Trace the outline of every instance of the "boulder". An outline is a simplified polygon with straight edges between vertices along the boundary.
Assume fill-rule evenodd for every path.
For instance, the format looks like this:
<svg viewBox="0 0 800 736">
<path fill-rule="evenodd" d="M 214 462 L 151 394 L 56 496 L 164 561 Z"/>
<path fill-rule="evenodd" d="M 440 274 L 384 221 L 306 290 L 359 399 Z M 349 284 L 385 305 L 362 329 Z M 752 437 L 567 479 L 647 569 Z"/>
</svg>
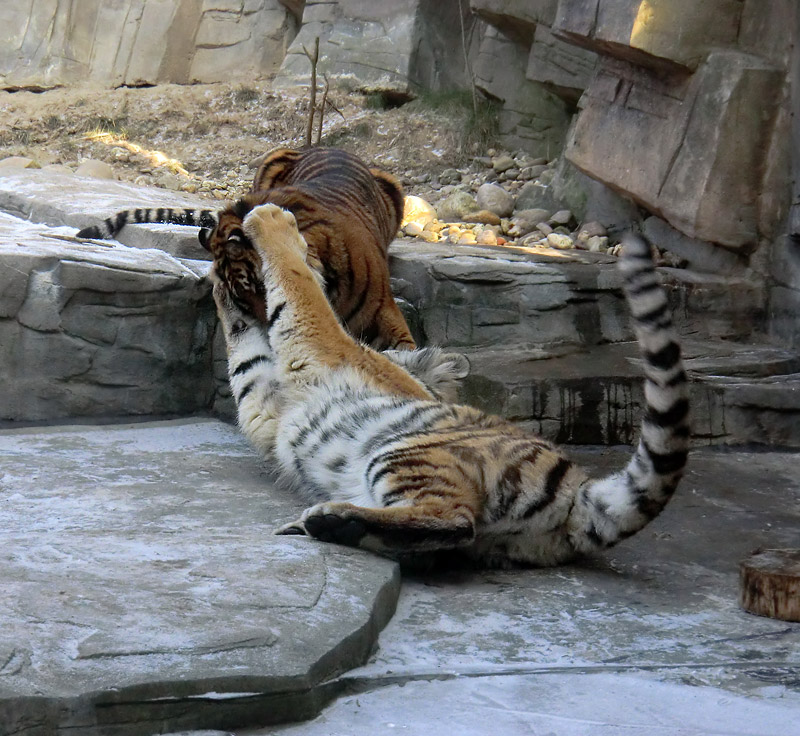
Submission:
<svg viewBox="0 0 800 736">
<path fill-rule="evenodd" d="M 462 221 L 463 217 L 469 213 L 479 209 L 476 200 L 466 192 L 458 191 L 450 195 L 437 205 L 436 211 L 438 215 L 438 219 L 444 221 Z"/>
<path fill-rule="evenodd" d="M 503 173 L 515 167 L 517 162 L 509 155 L 500 155 L 492 161 L 492 167 L 496 173 Z"/>
<path fill-rule="evenodd" d="M 509 216 L 514 210 L 514 197 L 501 187 L 497 185 L 489 183 L 485 183 L 478 188 L 476 199 L 479 208 L 483 210 L 488 210 L 501 218 Z"/>
<path fill-rule="evenodd" d="M 410 195 L 405 197 L 403 216 L 401 224 L 401 228 L 411 222 L 419 223 L 423 227 L 432 221 L 437 217 L 436 210 L 427 201 L 420 197 L 414 195 Z"/>
<path fill-rule="evenodd" d="M 588 175 L 629 196 L 689 236 L 748 252 L 758 243 L 758 202 L 763 169 L 785 74 L 761 60 L 738 52 L 714 51 L 693 77 L 659 75 L 623 62 L 605 60 L 584 96 L 583 109 L 576 121 L 565 153 L 570 162 Z"/>
<path fill-rule="evenodd" d="M 509 231 L 510 236 L 518 237 L 524 235 L 533 231 L 540 223 L 545 222 L 550 218 L 550 214 L 547 210 L 541 209 L 525 209 L 527 210 L 516 211 L 514 215 L 511 219 L 511 227 Z"/>
<path fill-rule="evenodd" d="M 604 236 L 593 235 L 588 237 L 585 241 L 585 246 L 588 251 L 592 252 L 603 253 L 607 251 L 608 247 L 608 238 Z"/>
<path fill-rule="evenodd" d="M 557 249 L 570 249 L 574 247 L 574 242 L 570 236 L 562 233 L 552 232 L 547 237 L 547 241 L 550 246 Z"/>
<path fill-rule="evenodd" d="M 77 168 L 75 172 L 76 175 L 101 179 L 116 179 L 117 177 L 112 167 L 108 164 L 102 161 L 89 159 L 82 162 Z"/>
<path fill-rule="evenodd" d="M 496 214 L 488 210 L 479 210 L 479 211 L 467 213 L 463 218 L 463 221 L 469 223 L 476 223 L 495 226 L 501 224 L 501 218 Z"/>
<path fill-rule="evenodd" d="M 555 212 L 548 221 L 551 225 L 555 226 L 562 225 L 566 226 L 573 218 L 572 212 L 567 209 L 562 209 Z"/>
<path fill-rule="evenodd" d="M 552 193 L 548 187 L 536 182 L 528 182 L 522 186 L 517 195 L 515 205 L 515 210 L 518 211 L 538 209 L 553 211 L 554 202 Z"/>
<path fill-rule="evenodd" d="M 16 169 L 39 168 L 39 165 L 32 159 L 21 156 L 10 156 L 0 160 L 0 169 Z"/>
</svg>

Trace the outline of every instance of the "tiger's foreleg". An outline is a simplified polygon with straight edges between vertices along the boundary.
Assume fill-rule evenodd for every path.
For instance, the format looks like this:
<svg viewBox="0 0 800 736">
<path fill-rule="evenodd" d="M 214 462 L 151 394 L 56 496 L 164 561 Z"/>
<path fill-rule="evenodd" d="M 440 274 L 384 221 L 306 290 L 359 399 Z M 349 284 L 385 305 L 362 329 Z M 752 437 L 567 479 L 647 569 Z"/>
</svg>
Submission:
<svg viewBox="0 0 800 736">
<path fill-rule="evenodd" d="M 290 380 L 302 384 L 328 378 L 332 370 L 348 367 L 359 372 L 365 381 L 397 395 L 428 399 L 432 395 L 416 380 L 394 363 L 356 343 L 344 330 L 332 309 L 317 279 L 306 262 L 307 246 L 299 232 L 293 215 L 271 203 L 254 208 L 245 218 L 243 224 L 245 232 L 262 257 L 264 285 L 267 296 L 266 336 L 276 354 L 280 372 Z"/>
<path fill-rule="evenodd" d="M 274 355 L 265 337 L 261 323 L 254 317 L 245 313 L 238 307 L 225 286 L 212 270 L 211 278 L 214 283 L 212 291 L 226 344 L 230 388 L 237 407 L 237 415 L 239 427 L 254 446 L 269 456 L 274 450 L 280 413 L 284 402 L 284 394 L 274 362 Z"/>
<path fill-rule="evenodd" d="M 276 534 L 304 534 L 320 540 L 361 548 L 384 554 L 412 553 L 456 548 L 470 545 L 475 539 L 475 516 L 471 509 L 461 506 L 455 506 L 442 499 L 430 498 L 413 505 L 378 508 L 366 508 L 343 502 L 324 502 L 308 508 L 299 519 L 276 530 Z"/>
<path fill-rule="evenodd" d="M 272 204 L 267 204 L 254 208 L 243 221 L 244 231 L 262 256 L 264 283 L 267 295 L 266 335 L 282 369 L 287 375 L 300 374 L 307 380 L 313 380 L 317 375 L 321 377 L 341 363 L 341 356 L 348 346 L 349 341 L 306 262 L 308 247 L 299 232 L 293 214 Z"/>
</svg>

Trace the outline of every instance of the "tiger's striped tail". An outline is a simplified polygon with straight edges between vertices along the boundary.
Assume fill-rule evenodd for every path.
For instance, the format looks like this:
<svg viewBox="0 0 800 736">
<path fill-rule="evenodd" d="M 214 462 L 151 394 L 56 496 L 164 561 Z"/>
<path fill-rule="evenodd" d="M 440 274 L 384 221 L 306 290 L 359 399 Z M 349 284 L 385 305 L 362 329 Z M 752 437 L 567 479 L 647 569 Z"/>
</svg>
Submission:
<svg viewBox="0 0 800 736">
<path fill-rule="evenodd" d="M 613 545 L 637 532 L 659 514 L 674 493 L 685 467 L 690 437 L 688 383 L 672 322 L 666 294 L 659 284 L 649 245 L 639 238 L 629 234 L 623 240 L 623 252 L 618 265 L 624 279 L 624 288 L 643 358 L 645 379 L 645 406 L 639 444 L 632 458 L 622 471 L 600 480 L 588 479 L 578 491 L 567 523 L 571 543 L 578 552 L 590 552 Z"/>
<path fill-rule="evenodd" d="M 215 211 L 206 209 L 180 208 L 135 208 L 121 211 L 103 221 L 102 226 L 92 226 L 81 229 L 75 236 L 79 238 L 94 239 L 112 239 L 124 227 L 128 224 L 145 223 L 154 223 L 173 224 L 211 228 L 215 227 L 217 223 L 217 216 Z"/>
</svg>

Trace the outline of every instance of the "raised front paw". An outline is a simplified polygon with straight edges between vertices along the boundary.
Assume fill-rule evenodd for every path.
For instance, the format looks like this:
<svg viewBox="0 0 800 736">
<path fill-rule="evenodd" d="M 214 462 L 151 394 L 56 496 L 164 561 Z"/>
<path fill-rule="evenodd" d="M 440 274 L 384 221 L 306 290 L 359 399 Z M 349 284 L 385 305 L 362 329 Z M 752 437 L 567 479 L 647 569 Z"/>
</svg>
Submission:
<svg viewBox="0 0 800 736">
<path fill-rule="evenodd" d="M 307 246 L 298 229 L 294 215 L 290 212 L 281 208 L 274 204 L 268 203 L 255 208 L 244 218 L 243 225 L 245 233 L 257 249 L 268 256 L 277 250 L 286 249 L 297 251 L 305 261 L 307 250 Z"/>
</svg>

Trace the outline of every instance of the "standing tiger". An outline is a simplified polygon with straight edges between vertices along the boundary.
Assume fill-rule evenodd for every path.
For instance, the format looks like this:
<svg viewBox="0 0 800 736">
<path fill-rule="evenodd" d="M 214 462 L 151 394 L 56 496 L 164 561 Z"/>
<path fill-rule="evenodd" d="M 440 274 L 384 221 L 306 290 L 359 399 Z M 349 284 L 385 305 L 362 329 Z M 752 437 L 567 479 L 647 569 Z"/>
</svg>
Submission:
<svg viewBox="0 0 800 736">
<path fill-rule="evenodd" d="M 271 202 L 292 212 L 309 247 L 308 263 L 321 275 L 327 296 L 336 313 L 352 336 L 377 348 L 414 349 L 415 343 L 407 324 L 393 297 L 390 285 L 387 250 L 400 226 L 404 204 L 403 190 L 395 177 L 376 169 L 370 169 L 357 157 L 342 150 L 330 148 L 312 148 L 302 151 L 278 149 L 264 159 L 255 176 L 251 192 L 216 214 L 210 210 L 143 208 L 122 211 L 106 219 L 101 227 L 92 226 L 79 231 L 76 236 L 84 238 L 111 238 L 128 223 L 168 223 L 200 226 L 199 241 L 214 257 L 219 272 L 224 274 L 236 293 L 250 301 L 250 311 L 262 318 L 264 309 L 261 284 L 246 248 L 230 247 L 238 239 L 242 242 L 242 220 L 254 207 Z"/>
<path fill-rule="evenodd" d="M 243 219 L 242 232 L 261 259 L 266 321 L 253 316 L 215 262 L 212 270 L 213 292 L 227 344 L 230 382 L 242 431 L 275 465 L 280 476 L 314 503 L 299 519 L 280 528 L 278 534 L 299 534 L 397 556 L 456 548 L 487 565 L 527 564 L 550 565 L 613 545 L 641 529 L 664 508 L 683 474 L 689 443 L 687 383 L 665 296 L 658 283 L 648 246 L 633 236 L 626 237 L 620 267 L 644 362 L 646 407 L 638 447 L 623 471 L 595 480 L 546 441 L 501 418 L 437 399 L 422 382 L 382 355 L 353 340 L 340 326 L 307 262 L 307 249 L 292 214 L 270 204 L 253 208 Z M 229 247 L 241 247 L 237 236 Z"/>
</svg>

